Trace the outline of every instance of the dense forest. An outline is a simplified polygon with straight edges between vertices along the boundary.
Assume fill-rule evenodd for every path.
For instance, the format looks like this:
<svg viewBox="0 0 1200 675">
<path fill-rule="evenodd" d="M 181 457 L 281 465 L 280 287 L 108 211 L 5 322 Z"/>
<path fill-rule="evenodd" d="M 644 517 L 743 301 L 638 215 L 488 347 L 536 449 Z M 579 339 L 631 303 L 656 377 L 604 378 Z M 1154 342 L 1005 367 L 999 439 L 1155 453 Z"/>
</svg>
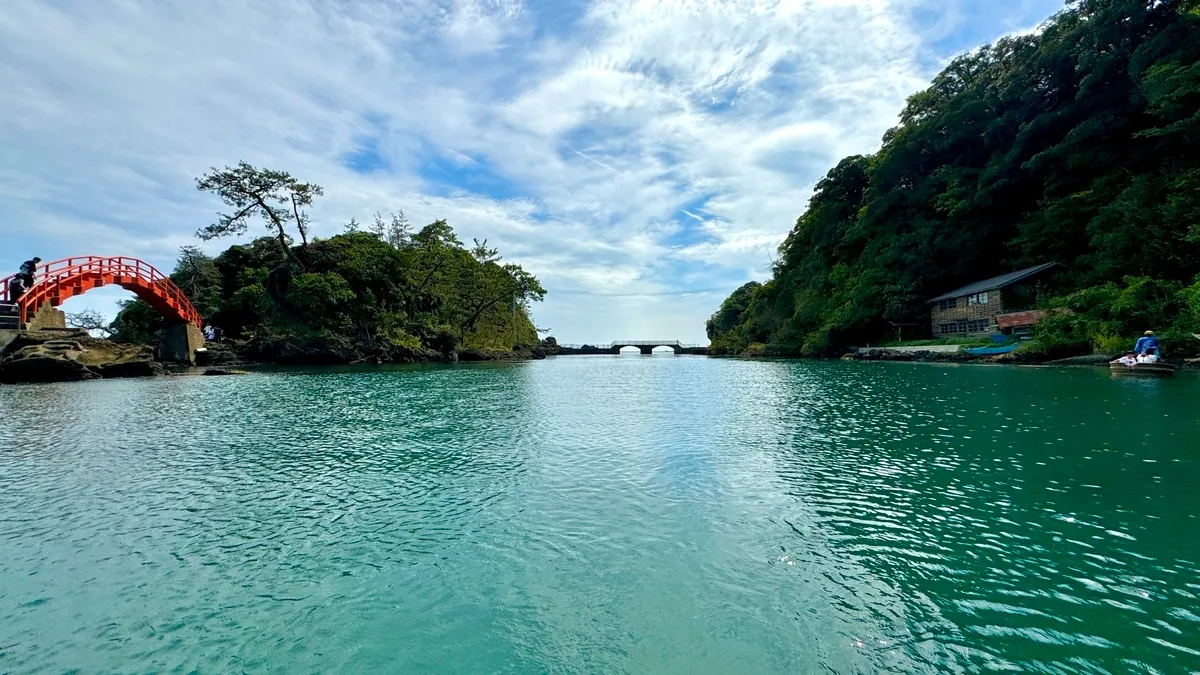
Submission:
<svg viewBox="0 0 1200 675">
<path fill-rule="evenodd" d="M 502 262 L 498 251 L 483 241 L 465 247 L 444 220 L 414 230 L 401 213 L 386 219 L 377 214 L 366 227 L 352 220 L 341 234 L 325 239 L 309 239 L 309 220 L 302 208 L 322 193 L 319 186 L 300 183 L 286 173 L 262 170 L 243 163 L 205 176 L 197 181 L 200 190 L 217 194 L 233 210 L 197 234 L 203 239 L 242 234 L 255 219 L 263 221 L 272 235 L 231 247 L 213 258 L 194 247 L 184 247 L 171 278 L 187 294 L 203 317 L 240 344 L 247 357 L 268 362 L 337 362 L 410 360 L 452 355 L 466 350 L 479 354 L 496 354 L 532 348 L 539 341 L 529 314 L 529 303 L 543 299 L 546 292 L 535 277 L 517 265 Z M 115 340 L 150 344 L 163 319 L 147 303 L 137 300 L 125 303 L 110 328 Z M 297 246 L 291 237 L 293 230 L 302 239 Z"/>
<path fill-rule="evenodd" d="M 1200 328 L 1200 36 L 1200 0 L 1076 0 L 1047 22 L 1037 34 L 1010 37 L 953 60 L 923 92 L 913 95 L 876 155 L 846 157 L 818 183 L 809 205 L 781 246 L 770 281 L 744 285 L 727 298 L 706 326 L 715 352 L 832 355 L 851 345 L 880 341 L 894 332 L 889 323 L 928 321 L 927 299 L 967 283 L 1042 262 L 1057 261 L 1066 269 L 1037 299 L 1040 306 L 1054 311 L 1037 328 L 1027 350 L 1058 354 L 1111 350 L 1151 327 L 1177 343 Z"/>
</svg>

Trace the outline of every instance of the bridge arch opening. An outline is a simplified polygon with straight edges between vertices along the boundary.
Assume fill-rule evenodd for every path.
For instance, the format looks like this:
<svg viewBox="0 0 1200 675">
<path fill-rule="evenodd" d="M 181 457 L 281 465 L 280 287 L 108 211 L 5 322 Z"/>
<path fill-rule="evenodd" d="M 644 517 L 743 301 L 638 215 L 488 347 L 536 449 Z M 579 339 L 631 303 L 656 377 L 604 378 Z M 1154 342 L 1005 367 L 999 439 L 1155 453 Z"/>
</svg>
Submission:
<svg viewBox="0 0 1200 675">
<path fill-rule="evenodd" d="M 98 287 L 82 294 L 65 299 L 58 308 L 66 314 L 69 327 L 75 320 L 80 323 L 79 327 L 86 328 L 94 337 L 102 337 L 106 335 L 106 330 L 99 330 L 100 326 L 89 325 L 94 321 L 98 321 L 106 329 L 117 316 L 123 304 L 138 299 L 137 294 L 120 286 L 113 285 Z"/>
<path fill-rule="evenodd" d="M 665 354 L 674 355 L 678 351 L 676 347 L 670 344 L 659 344 L 652 342 L 646 342 L 638 344 L 621 345 L 617 350 L 618 354 L 631 354 L 646 355 Z"/>
</svg>

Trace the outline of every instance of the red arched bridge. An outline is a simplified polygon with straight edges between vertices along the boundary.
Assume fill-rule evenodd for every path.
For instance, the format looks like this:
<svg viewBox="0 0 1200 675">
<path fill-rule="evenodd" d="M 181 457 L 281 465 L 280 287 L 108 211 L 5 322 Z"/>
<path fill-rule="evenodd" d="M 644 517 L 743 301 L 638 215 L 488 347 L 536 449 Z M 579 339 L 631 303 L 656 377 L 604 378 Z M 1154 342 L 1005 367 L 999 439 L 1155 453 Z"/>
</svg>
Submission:
<svg viewBox="0 0 1200 675">
<path fill-rule="evenodd" d="M 200 315 L 180 288 L 165 275 L 151 265 L 135 258 L 125 257 L 84 256 L 63 259 L 39 265 L 32 284 L 15 302 L 10 296 L 10 282 L 16 274 L 0 279 L 0 302 L 18 305 L 21 323 L 25 325 L 39 308 L 48 303 L 52 307 L 57 307 L 70 298 L 101 286 L 116 285 L 133 292 L 136 296 L 150 304 L 171 323 L 190 324 L 199 328 L 203 324 Z"/>
</svg>

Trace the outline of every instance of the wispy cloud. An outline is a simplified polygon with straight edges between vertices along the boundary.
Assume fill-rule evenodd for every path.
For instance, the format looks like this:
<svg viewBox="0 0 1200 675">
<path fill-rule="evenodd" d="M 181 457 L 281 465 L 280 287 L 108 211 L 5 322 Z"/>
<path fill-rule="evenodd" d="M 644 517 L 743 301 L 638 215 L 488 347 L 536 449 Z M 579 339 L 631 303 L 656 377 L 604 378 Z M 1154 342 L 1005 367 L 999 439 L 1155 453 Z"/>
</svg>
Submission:
<svg viewBox="0 0 1200 675">
<path fill-rule="evenodd" d="M 465 239 L 486 238 L 542 278 L 551 296 L 536 316 L 563 340 L 579 342 L 652 335 L 701 341 L 704 321 L 727 289 L 765 273 L 770 255 L 803 209 L 815 181 L 843 155 L 874 150 L 908 95 L 922 86 L 946 57 L 985 39 L 1038 22 L 1058 6 L 1050 0 L 1022 0 L 997 19 L 996 4 L 975 0 L 727 0 L 722 2 L 619 0 L 574 3 L 555 0 L 260 0 L 254 3 L 129 0 L 120 3 L 8 0 L 0 10 L 0 83 L 7 101 L 0 109 L 0 264 L 12 267 L 32 251 L 45 258 L 92 252 L 131 253 L 168 267 L 177 247 L 211 219 L 216 203 L 193 190 L 193 178 L 209 168 L 242 160 L 283 169 L 325 186 L 327 196 L 312 213 L 318 234 L 335 234 L 349 218 L 403 208 L 415 223 L 446 217 Z M 994 35 L 958 31 L 985 16 L 997 27 Z"/>
</svg>

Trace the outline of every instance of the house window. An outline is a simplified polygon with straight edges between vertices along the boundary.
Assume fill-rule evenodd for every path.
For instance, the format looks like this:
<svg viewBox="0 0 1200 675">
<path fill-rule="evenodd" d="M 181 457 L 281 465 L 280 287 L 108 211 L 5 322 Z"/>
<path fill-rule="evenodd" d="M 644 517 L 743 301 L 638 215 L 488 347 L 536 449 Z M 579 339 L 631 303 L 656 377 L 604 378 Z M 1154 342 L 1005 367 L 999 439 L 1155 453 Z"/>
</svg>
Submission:
<svg viewBox="0 0 1200 675">
<path fill-rule="evenodd" d="M 972 295 L 968 297 L 968 305 L 987 305 L 989 301 L 988 294 L 987 292 L 983 292 Z"/>
<path fill-rule="evenodd" d="M 958 298 L 951 298 L 953 299 L 943 300 L 939 301 L 938 310 L 945 310 L 956 309 L 958 304 Z"/>
<path fill-rule="evenodd" d="M 961 335 L 983 333 L 990 331 L 990 321 L 987 319 L 978 319 L 974 320 L 968 320 L 939 324 L 939 334 L 944 335 Z"/>
</svg>

